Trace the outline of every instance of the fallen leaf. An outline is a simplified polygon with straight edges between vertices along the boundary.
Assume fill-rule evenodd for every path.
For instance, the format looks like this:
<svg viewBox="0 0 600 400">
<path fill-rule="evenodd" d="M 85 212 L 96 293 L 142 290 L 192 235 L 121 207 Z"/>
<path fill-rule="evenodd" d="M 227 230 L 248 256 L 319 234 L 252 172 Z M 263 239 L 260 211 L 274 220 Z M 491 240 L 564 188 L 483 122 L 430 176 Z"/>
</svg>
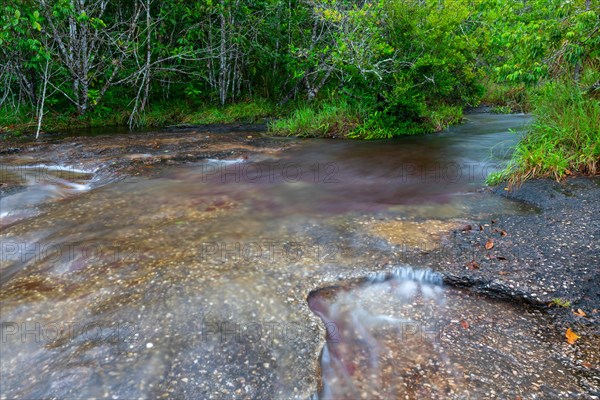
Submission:
<svg viewBox="0 0 600 400">
<path fill-rule="evenodd" d="M 578 309 L 576 310 L 578 311 L 573 311 L 574 314 L 580 317 L 585 317 L 588 315 L 580 308 Z"/>
<path fill-rule="evenodd" d="M 479 264 L 474 260 L 472 260 L 466 264 L 466 267 L 471 270 L 475 270 L 480 268 Z"/>
<path fill-rule="evenodd" d="M 495 220 L 491 220 L 491 223 L 494 224 L 498 221 Z"/>
<path fill-rule="evenodd" d="M 496 228 L 494 228 L 493 231 L 495 233 L 500 233 L 502 237 L 507 235 L 506 231 Z"/>
<path fill-rule="evenodd" d="M 492 239 L 488 239 L 485 245 L 485 249 L 488 250 L 492 249 L 494 247 L 494 243 Z"/>
<path fill-rule="evenodd" d="M 502 261 L 507 260 L 507 258 L 502 256 L 497 256 L 496 258 L 499 260 L 504 260 Z"/>
<path fill-rule="evenodd" d="M 582 366 L 586 368 L 592 368 L 592 364 L 590 362 L 586 361 L 584 361 L 583 363 L 582 361 Z"/>
<path fill-rule="evenodd" d="M 571 328 L 568 328 L 565 335 L 569 344 L 573 344 L 581 337 L 574 332 L 573 332 Z"/>
<path fill-rule="evenodd" d="M 484 230 L 484 227 L 481 225 L 479 225 L 479 230 L 482 231 Z"/>
<path fill-rule="evenodd" d="M 461 231 L 463 231 L 463 232 L 472 230 L 472 226 L 470 224 L 468 225 L 467 225 L 462 228 L 461 227 Z"/>
<path fill-rule="evenodd" d="M 498 271 L 498 274 L 504 276 L 504 275 L 508 275 L 508 272 L 504 271 L 500 271 L 499 273 Z"/>
<path fill-rule="evenodd" d="M 469 323 L 465 320 L 461 320 L 460 322 L 461 326 L 465 329 L 469 329 Z"/>
</svg>

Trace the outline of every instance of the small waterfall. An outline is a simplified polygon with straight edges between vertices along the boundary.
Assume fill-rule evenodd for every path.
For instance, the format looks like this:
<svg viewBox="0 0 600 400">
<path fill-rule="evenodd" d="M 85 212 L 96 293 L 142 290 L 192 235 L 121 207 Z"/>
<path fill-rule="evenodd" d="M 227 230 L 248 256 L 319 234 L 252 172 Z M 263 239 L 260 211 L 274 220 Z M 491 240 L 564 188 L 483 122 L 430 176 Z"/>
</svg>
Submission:
<svg viewBox="0 0 600 400">
<path fill-rule="evenodd" d="M 439 346 L 441 321 L 444 313 L 444 294 L 441 275 L 429 270 L 399 266 L 390 273 L 378 273 L 369 277 L 365 283 L 348 290 L 326 291 L 313 293 L 309 299 L 310 308 L 324 321 L 327 332 L 327 341 L 321 355 L 323 387 L 319 397 L 323 399 L 346 398 L 364 398 L 383 397 L 387 398 L 441 395 L 448 381 L 455 378 L 444 366 L 447 361 Z M 424 388 L 430 392 L 423 393 Z M 415 386 L 417 379 L 420 385 Z"/>
<path fill-rule="evenodd" d="M 0 165 L 0 183 L 10 183 L 21 188 L 14 193 L 3 196 L 0 200 L 0 227 L 8 225 L 18 220 L 31 217 L 38 214 L 37 206 L 44 203 L 68 197 L 91 189 L 95 171 L 88 171 L 68 166 L 56 165 L 37 164 L 35 165 L 21 165 L 17 166 L 7 165 Z"/>
</svg>

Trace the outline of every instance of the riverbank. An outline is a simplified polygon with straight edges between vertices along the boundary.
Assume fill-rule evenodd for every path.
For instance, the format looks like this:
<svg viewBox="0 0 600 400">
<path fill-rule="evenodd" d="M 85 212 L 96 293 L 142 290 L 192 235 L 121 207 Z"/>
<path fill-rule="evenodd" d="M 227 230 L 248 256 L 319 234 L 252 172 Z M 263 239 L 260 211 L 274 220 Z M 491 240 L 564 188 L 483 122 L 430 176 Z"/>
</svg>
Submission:
<svg viewBox="0 0 600 400">
<path fill-rule="evenodd" d="M 101 110 L 84 117 L 75 115 L 49 113 L 43 120 L 41 136 L 56 132 L 100 128 L 108 128 L 125 129 L 129 126 L 138 130 L 159 129 L 166 126 L 196 126 L 212 124 L 264 124 L 271 136 L 281 136 L 362 139 L 381 139 L 409 135 L 417 135 L 438 132 L 462 121 L 463 111 L 461 106 L 438 105 L 423 111 L 421 115 L 410 120 L 400 120 L 396 118 L 385 117 L 371 107 L 345 99 L 307 102 L 301 101 L 291 102 L 281 105 L 262 99 L 255 99 L 249 101 L 230 104 L 222 107 L 207 105 L 197 105 L 181 101 L 154 105 L 130 126 L 126 109 L 113 111 Z M 30 116 L 26 110 L 16 111 L 8 110 L 0 115 L 0 139 L 4 140 L 22 136 L 33 138 L 37 128 L 37 121 Z"/>
<path fill-rule="evenodd" d="M 562 184 L 552 180 L 534 180 L 526 182 L 521 187 L 508 189 L 505 184 L 492 190 L 492 196 L 500 196 L 526 203 L 538 208 L 539 212 L 520 215 L 503 215 L 492 212 L 489 219 L 465 221 L 466 225 L 452 231 L 443 243 L 439 264 L 429 263 L 432 268 L 443 273 L 447 282 L 455 285 L 468 287 L 479 292 L 513 301 L 520 301 L 548 309 L 564 329 L 571 327 L 598 335 L 600 331 L 600 228 L 600 178 L 582 178 L 571 178 Z M 447 254 L 461 254 L 460 259 L 453 259 Z"/>
<path fill-rule="evenodd" d="M 600 178 L 573 178 L 561 183 L 548 179 L 527 181 L 521 187 L 508 189 L 505 185 L 481 192 L 482 198 L 507 198 L 527 205 L 538 211 L 515 214 L 490 211 L 485 219 L 409 222 L 381 220 L 375 223 L 375 233 L 393 246 L 390 253 L 380 253 L 377 262 L 383 271 L 375 275 L 365 272 L 368 279 L 346 276 L 336 284 L 311 293 L 313 308 L 331 328 L 329 335 L 339 335 L 338 329 L 347 329 L 341 343 L 329 342 L 325 363 L 334 394 L 346 396 L 353 392 L 340 383 L 348 372 L 340 369 L 339 365 L 360 365 L 358 376 L 353 378 L 352 390 L 369 397 L 391 397 L 408 394 L 409 398 L 459 398 L 464 395 L 506 398 L 510 397 L 597 398 L 600 394 L 600 251 Z M 443 328 L 437 332 L 431 320 L 431 307 L 414 298 L 407 300 L 393 295 L 406 285 L 394 272 L 397 265 L 427 267 L 441 274 L 447 284 Z M 404 320 L 408 316 L 415 322 L 391 332 L 382 321 Z M 364 354 L 374 357 L 383 367 L 374 369 Z M 347 348 L 347 336 L 358 342 L 355 348 Z M 441 335 L 435 340 L 431 339 L 432 332 Z M 431 345 L 439 345 L 441 350 L 433 351 Z M 495 387 L 493 380 L 502 383 Z"/>
<path fill-rule="evenodd" d="M 201 125 L 220 124 L 243 125 L 263 123 L 268 119 L 277 117 L 281 112 L 285 112 L 286 108 L 278 109 L 273 103 L 262 99 L 256 99 L 251 101 L 234 103 L 223 107 L 207 104 L 196 104 L 192 102 L 175 100 L 165 104 L 159 103 L 153 105 L 133 124 L 132 128 L 144 130 L 159 129 L 174 125 Z M 73 132 L 77 130 L 99 128 L 112 128 L 124 130 L 129 130 L 129 110 L 125 108 L 100 108 L 89 115 L 83 116 L 54 112 L 49 112 L 44 117 L 41 132 L 41 137 L 67 131 Z M 17 110 L 6 108 L 0 112 L 0 139 L 8 139 L 23 136 L 33 138 L 37 127 L 37 120 L 31 117 L 29 110 L 24 108 Z"/>
</svg>

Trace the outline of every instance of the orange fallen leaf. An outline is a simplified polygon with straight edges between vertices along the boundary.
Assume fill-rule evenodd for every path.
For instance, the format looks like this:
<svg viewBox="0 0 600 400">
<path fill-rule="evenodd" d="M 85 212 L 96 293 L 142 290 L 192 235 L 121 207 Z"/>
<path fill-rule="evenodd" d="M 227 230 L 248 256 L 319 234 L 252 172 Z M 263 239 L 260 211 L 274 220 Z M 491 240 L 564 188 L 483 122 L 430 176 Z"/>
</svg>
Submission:
<svg viewBox="0 0 600 400">
<path fill-rule="evenodd" d="M 574 332 L 573 332 L 571 328 L 568 328 L 565 335 L 569 344 L 573 344 L 581 337 Z"/>
<path fill-rule="evenodd" d="M 465 320 L 461 320 L 460 322 L 461 326 L 465 329 L 469 329 L 469 323 Z"/>
<path fill-rule="evenodd" d="M 574 314 L 581 317 L 585 317 L 588 315 L 580 308 L 578 309 L 576 310 L 578 311 L 573 311 Z"/>
<path fill-rule="evenodd" d="M 466 264 L 466 267 L 471 270 L 475 270 L 480 268 L 479 264 L 474 260 L 472 260 Z"/>
<path fill-rule="evenodd" d="M 502 237 L 503 237 L 507 236 L 507 232 L 503 230 L 500 231 Z"/>
<path fill-rule="evenodd" d="M 485 245 L 485 249 L 488 250 L 492 249 L 494 247 L 494 243 L 492 239 L 488 239 Z"/>
<path fill-rule="evenodd" d="M 592 368 L 592 364 L 590 362 L 586 361 L 584 361 L 583 363 L 582 361 L 582 366 L 586 368 Z"/>
</svg>

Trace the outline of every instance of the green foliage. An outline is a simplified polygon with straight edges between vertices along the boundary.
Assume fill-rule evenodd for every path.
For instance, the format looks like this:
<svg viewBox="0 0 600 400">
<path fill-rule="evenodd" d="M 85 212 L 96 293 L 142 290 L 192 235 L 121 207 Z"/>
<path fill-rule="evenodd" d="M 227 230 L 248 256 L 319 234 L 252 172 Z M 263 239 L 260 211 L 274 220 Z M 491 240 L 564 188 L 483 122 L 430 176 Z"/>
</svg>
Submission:
<svg viewBox="0 0 600 400">
<path fill-rule="evenodd" d="M 355 129 L 360 124 L 360 112 L 357 108 L 342 100 L 338 102 L 326 102 L 317 107 L 310 105 L 306 105 L 300 106 L 287 117 L 271 122 L 269 126 L 270 130 L 274 135 L 308 137 L 345 137 Z"/>
<path fill-rule="evenodd" d="M 159 126 L 175 123 L 253 122 L 284 116 L 269 125 L 273 134 L 376 139 L 438 131 L 462 120 L 462 109 L 484 103 L 494 105 L 492 112 L 534 111 L 538 116 L 529 136 L 520 144 L 510 168 L 489 178 L 519 180 L 534 176 L 562 177 L 570 173 L 595 173 L 597 169 L 597 132 L 594 128 L 600 82 L 600 15 L 590 0 L 386 0 L 359 2 L 348 0 L 230 0 L 109 2 L 105 9 L 96 2 L 74 2 L 67 0 L 25 1 L 5 0 L 0 7 L 0 125 L 12 130 L 30 130 L 41 110 L 46 129 L 113 124 L 136 126 Z"/>
<path fill-rule="evenodd" d="M 209 106 L 198 111 L 194 111 L 183 117 L 182 122 L 196 124 L 230 123 L 235 122 L 255 123 L 263 120 L 276 114 L 275 106 L 267 100 L 263 99 L 257 99 L 255 100 L 242 102 L 220 107 Z"/>
<path fill-rule="evenodd" d="M 507 106 L 495 106 L 489 111 L 493 114 L 508 114 L 513 113 L 513 109 L 511 107 Z"/>
<path fill-rule="evenodd" d="M 404 121 L 388 114 L 375 110 L 362 104 L 351 103 L 344 100 L 337 101 L 332 100 L 323 103 L 318 106 L 306 104 L 299 106 L 287 117 L 274 121 L 270 125 L 271 132 L 277 135 L 309 137 L 349 138 L 370 140 L 377 139 L 387 139 L 397 136 L 423 134 L 442 130 L 451 124 L 457 123 L 462 120 L 462 108 L 454 106 L 439 105 L 424 112 L 424 117 L 420 122 Z"/>
<path fill-rule="evenodd" d="M 597 31 L 600 26 L 598 8 L 591 7 L 593 2 L 589 0 L 575 0 L 566 2 L 561 0 L 536 0 L 524 2 L 518 1 L 497 0 L 482 3 L 483 14 L 490 23 L 484 30 L 489 39 L 488 61 L 494 64 L 493 70 L 500 81 L 533 85 L 549 77 L 560 77 L 568 74 L 577 75 L 575 71 L 590 65 L 598 58 L 600 46 L 600 36 Z"/>
<path fill-rule="evenodd" d="M 484 83 L 484 87 L 486 88 L 486 92 L 482 98 L 481 103 L 493 106 L 492 112 L 497 113 L 524 112 L 531 112 L 530 96 L 529 91 L 523 84 L 498 83 L 488 79 Z"/>
<path fill-rule="evenodd" d="M 540 89 L 533 99 L 533 106 L 536 119 L 532 124 L 527 135 L 517 146 L 513 158 L 506 170 L 490 178 L 490 183 L 507 178 L 511 184 L 516 184 L 532 177 L 551 177 L 558 180 L 573 174 L 597 174 L 600 170 L 600 105 L 600 100 L 588 96 L 577 86 L 571 82 L 549 82 Z"/>
<path fill-rule="evenodd" d="M 570 308 L 572 304 L 571 305 L 571 301 L 566 299 L 560 298 L 553 298 L 551 304 L 561 307 L 566 308 Z"/>
<path fill-rule="evenodd" d="M 177 124 L 210 124 L 240 122 L 253 123 L 262 121 L 266 118 L 275 115 L 279 112 L 273 104 L 265 100 L 258 99 L 254 101 L 250 101 L 228 105 L 224 107 L 218 107 L 207 105 L 199 107 L 185 101 L 154 102 L 140 117 L 139 126 L 146 127 L 161 127 Z M 68 129 L 108 126 L 126 126 L 129 115 L 126 104 L 114 102 L 109 106 L 103 106 L 97 107 L 84 117 L 78 115 L 74 111 L 70 114 L 51 112 L 46 118 L 47 131 L 56 131 Z M 30 134 L 35 130 L 36 122 L 31 116 L 31 111 L 24 107 L 16 111 L 3 106 L 0 110 L 0 131 L 12 135 Z"/>
</svg>

